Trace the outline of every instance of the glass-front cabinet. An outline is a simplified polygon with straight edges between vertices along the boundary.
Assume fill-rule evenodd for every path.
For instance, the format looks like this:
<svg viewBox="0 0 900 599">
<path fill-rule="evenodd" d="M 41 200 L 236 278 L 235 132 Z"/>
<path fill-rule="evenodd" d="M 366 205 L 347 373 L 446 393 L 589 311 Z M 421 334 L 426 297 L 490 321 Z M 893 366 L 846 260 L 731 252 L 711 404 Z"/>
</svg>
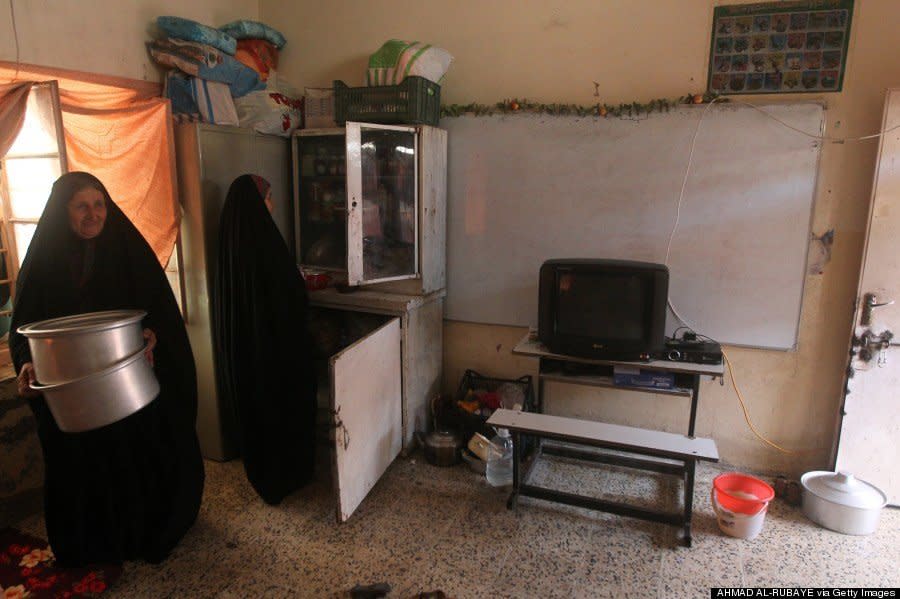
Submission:
<svg viewBox="0 0 900 599">
<path fill-rule="evenodd" d="M 339 279 L 345 276 L 350 286 L 374 284 L 380 289 L 416 294 L 427 293 L 444 287 L 445 253 L 446 131 L 431 126 L 400 126 L 347 122 L 345 128 L 300 130 L 293 138 L 297 262 L 302 268 L 329 271 Z"/>
<path fill-rule="evenodd" d="M 346 129 L 301 131 L 295 139 L 297 178 L 298 263 L 305 267 L 346 272 L 349 286 L 414 278 L 419 275 L 418 252 L 418 142 L 416 128 L 359 123 L 347 123 Z"/>
</svg>

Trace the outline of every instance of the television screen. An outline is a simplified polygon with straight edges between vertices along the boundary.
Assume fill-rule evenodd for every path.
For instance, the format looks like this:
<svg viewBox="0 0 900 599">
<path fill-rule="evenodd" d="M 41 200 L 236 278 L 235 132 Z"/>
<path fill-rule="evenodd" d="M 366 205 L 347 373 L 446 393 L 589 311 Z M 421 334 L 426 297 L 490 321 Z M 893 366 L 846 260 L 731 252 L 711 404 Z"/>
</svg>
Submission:
<svg viewBox="0 0 900 599">
<path fill-rule="evenodd" d="M 648 289 L 648 278 L 633 274 L 596 273 L 592 274 L 561 271 L 558 275 L 556 330 L 561 334 L 612 340 L 640 341 L 646 338 Z"/>
<path fill-rule="evenodd" d="M 543 262 L 540 271 L 539 318 L 538 337 L 552 352 L 595 359 L 648 360 L 652 353 L 663 349 L 668 283 L 668 269 L 665 265 L 632 261 L 600 259 L 554 259 Z"/>
</svg>

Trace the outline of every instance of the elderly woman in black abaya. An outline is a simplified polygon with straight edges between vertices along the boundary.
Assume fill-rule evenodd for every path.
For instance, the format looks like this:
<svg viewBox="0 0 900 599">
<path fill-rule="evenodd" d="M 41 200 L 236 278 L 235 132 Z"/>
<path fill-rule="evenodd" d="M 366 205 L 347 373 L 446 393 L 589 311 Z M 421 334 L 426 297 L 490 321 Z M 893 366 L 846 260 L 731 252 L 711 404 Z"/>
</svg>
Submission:
<svg viewBox="0 0 900 599">
<path fill-rule="evenodd" d="M 221 219 L 216 293 L 214 297 L 216 338 L 224 400 L 233 408 L 246 475 L 257 493 L 269 504 L 277 504 L 288 495 L 312 479 L 314 468 L 314 430 L 316 411 L 316 383 L 312 363 L 311 340 L 306 323 L 308 302 L 305 285 L 296 265 L 267 208 L 271 209 L 269 183 L 255 175 L 243 175 L 233 182 L 228 192 Z"/>
<path fill-rule="evenodd" d="M 184 324 L 165 274 L 148 243 L 112 200 L 102 183 L 90 174 L 77 172 L 63 175 L 55 183 L 28 250 L 17 283 L 10 347 L 19 380 L 20 393 L 27 397 L 36 418 L 45 464 L 45 521 L 51 547 L 61 567 L 142 559 L 155 563 L 163 560 L 197 519 L 205 473 L 195 430 L 197 399 L 195 367 Z M 27 387 L 35 379 L 27 340 L 15 332 L 19 326 L 41 320 L 81 313 L 117 309 L 146 310 L 145 331 L 161 393 L 154 401 L 126 419 L 91 431 L 67 434 L 58 428 L 43 397 Z"/>
</svg>

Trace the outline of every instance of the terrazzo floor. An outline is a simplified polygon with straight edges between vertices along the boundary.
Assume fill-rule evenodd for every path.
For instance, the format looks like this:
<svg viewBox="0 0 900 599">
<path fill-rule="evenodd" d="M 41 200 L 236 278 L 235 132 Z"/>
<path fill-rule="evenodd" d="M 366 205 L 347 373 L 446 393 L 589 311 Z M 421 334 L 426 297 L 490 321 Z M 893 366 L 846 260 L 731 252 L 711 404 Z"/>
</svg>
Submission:
<svg viewBox="0 0 900 599">
<path fill-rule="evenodd" d="M 463 467 L 439 468 L 427 465 L 418 453 L 409 458 L 398 458 L 347 524 L 336 525 L 330 482 L 324 477 L 273 508 L 264 504 L 246 483 L 241 462 L 206 462 L 207 483 L 199 520 L 164 564 L 129 563 L 108 597 L 149 598 L 347 597 L 353 585 L 387 582 L 393 589 L 389 597 L 406 598 L 437 589 L 457 598 L 500 597 L 708 597 L 710 586 L 831 587 L 900 586 L 900 510 L 884 509 L 877 534 L 859 538 L 827 531 L 807 521 L 800 510 L 777 500 L 771 504 L 762 534 L 753 541 L 730 538 L 719 532 L 709 500 L 711 481 L 723 468 L 700 464 L 695 488 L 694 547 L 681 547 L 675 527 L 522 498 L 516 511 L 505 509 L 506 492 L 494 489 L 480 476 Z M 611 468 L 576 465 L 561 458 L 546 458 L 533 472 L 534 481 L 569 491 L 590 489 L 592 494 L 621 493 L 639 503 L 677 506 L 682 484 L 672 477 Z M 21 530 L 46 537 L 42 518 L 37 515 L 18 523 Z"/>
</svg>

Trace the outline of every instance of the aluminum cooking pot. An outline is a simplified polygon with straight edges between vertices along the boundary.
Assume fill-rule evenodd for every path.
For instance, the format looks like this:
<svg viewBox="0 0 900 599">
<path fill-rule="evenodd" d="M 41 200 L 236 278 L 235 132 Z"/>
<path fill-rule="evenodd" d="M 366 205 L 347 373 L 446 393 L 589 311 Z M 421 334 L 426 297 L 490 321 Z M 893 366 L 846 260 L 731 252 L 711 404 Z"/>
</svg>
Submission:
<svg viewBox="0 0 900 599">
<path fill-rule="evenodd" d="M 116 310 L 81 314 L 41 321 L 19 327 L 18 332 L 28 339 L 37 380 L 43 385 L 56 385 L 80 379 L 116 364 L 142 350 L 144 343 L 141 322 L 147 313 L 139 310 Z"/>
<path fill-rule="evenodd" d="M 65 432 L 82 432 L 95 429 L 113 423 L 133 414 L 153 401 L 160 393 L 160 385 L 142 347 L 138 352 L 105 369 L 76 380 L 54 385 L 31 384 L 32 389 L 43 393 L 48 406 L 59 428 Z"/>
<path fill-rule="evenodd" d="M 811 471 L 801 477 L 803 511 L 811 520 L 824 527 L 841 533 L 853 535 L 868 535 L 876 530 L 882 509 L 887 503 L 887 496 L 873 485 L 855 478 L 852 474 L 845 472 Z"/>
</svg>

